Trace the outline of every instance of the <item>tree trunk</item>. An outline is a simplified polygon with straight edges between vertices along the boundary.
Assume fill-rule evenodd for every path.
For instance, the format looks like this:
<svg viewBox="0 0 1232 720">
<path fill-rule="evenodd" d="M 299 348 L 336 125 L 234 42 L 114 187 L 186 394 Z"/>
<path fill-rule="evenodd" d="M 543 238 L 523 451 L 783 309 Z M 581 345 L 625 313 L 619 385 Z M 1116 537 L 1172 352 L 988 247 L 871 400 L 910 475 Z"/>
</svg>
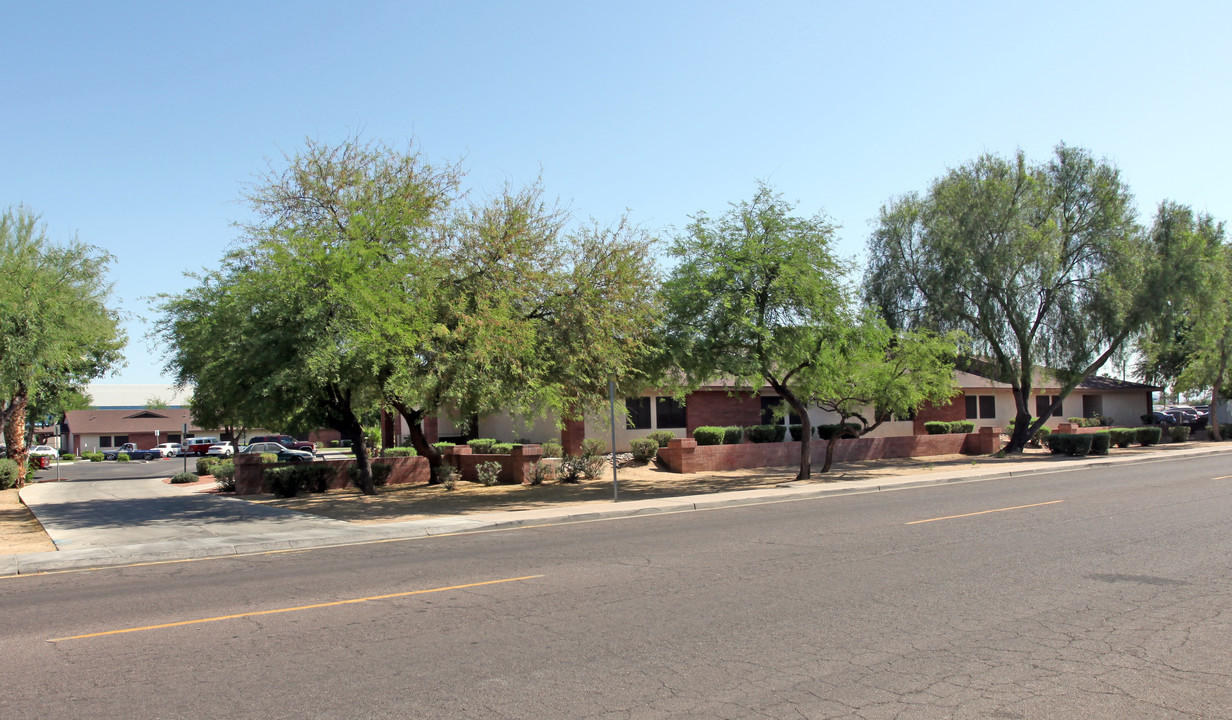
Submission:
<svg viewBox="0 0 1232 720">
<path fill-rule="evenodd" d="M 24 486 L 28 473 L 28 450 L 25 440 L 26 408 L 28 403 L 28 398 L 24 392 L 14 397 L 4 424 L 4 432 L 8 445 L 7 449 L 8 457 L 17 463 L 17 474 L 16 487 L 20 488 Z"/>
<path fill-rule="evenodd" d="M 354 451 L 358 473 L 356 484 L 364 495 L 375 495 L 376 491 L 373 479 L 370 461 L 363 426 L 351 408 L 347 406 L 340 409 L 344 427 L 339 429 L 352 437 L 352 446 Z"/>
<path fill-rule="evenodd" d="M 840 435 L 841 434 L 837 431 L 832 434 L 827 443 L 825 459 L 821 473 L 828 473 L 831 468 L 835 446 Z"/>
<path fill-rule="evenodd" d="M 389 400 L 390 405 L 405 419 L 410 430 L 410 437 L 412 446 L 420 456 L 427 458 L 429 465 L 429 484 L 440 484 L 437 470 L 442 464 L 442 453 L 428 441 L 422 427 L 422 422 L 426 414 L 423 410 L 410 410 L 403 403 Z"/>
<path fill-rule="evenodd" d="M 1219 383 L 1217 381 L 1212 387 L 1212 397 L 1207 421 L 1208 435 L 1213 441 L 1222 441 L 1217 412 L 1217 408 L 1220 401 Z"/>
<path fill-rule="evenodd" d="M 1030 396 L 1030 386 L 1026 386 L 1019 388 L 1014 388 L 1012 392 L 1015 400 L 1016 412 L 1013 432 L 1007 445 L 1003 448 L 1006 453 L 1021 453 L 1033 435 L 1035 430 L 1031 421 L 1031 415 L 1028 405 L 1028 400 Z M 1047 418 L 1040 418 L 1041 423 Z"/>
<path fill-rule="evenodd" d="M 771 386 L 780 396 L 784 398 L 793 409 L 800 416 L 802 427 L 800 469 L 796 479 L 801 480 L 811 479 L 811 440 L 812 428 L 806 406 L 787 387 L 774 380 L 770 380 Z"/>
</svg>

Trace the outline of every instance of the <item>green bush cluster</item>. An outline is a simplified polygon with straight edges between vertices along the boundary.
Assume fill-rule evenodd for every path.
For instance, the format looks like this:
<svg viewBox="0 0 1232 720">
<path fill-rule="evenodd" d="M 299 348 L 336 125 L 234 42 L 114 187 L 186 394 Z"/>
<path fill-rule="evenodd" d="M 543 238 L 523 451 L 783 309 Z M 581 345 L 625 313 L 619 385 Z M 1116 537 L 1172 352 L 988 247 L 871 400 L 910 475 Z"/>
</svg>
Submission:
<svg viewBox="0 0 1232 720">
<path fill-rule="evenodd" d="M 724 429 L 724 433 L 723 444 L 740 444 L 744 436 L 744 428 L 740 426 L 726 426 Z"/>
<path fill-rule="evenodd" d="M 370 466 L 372 474 L 374 486 L 381 487 L 386 485 L 393 470 L 393 464 L 373 462 Z M 359 479 L 359 471 L 358 464 L 352 464 L 347 469 L 348 476 L 352 485 L 358 485 Z M 328 488 L 323 486 L 320 491 L 323 492 Z M 331 474 L 330 478 L 325 479 L 326 484 L 332 476 Z"/>
<path fill-rule="evenodd" d="M 176 484 L 195 483 L 199 478 L 195 473 L 189 472 L 182 472 L 174 474 L 170 479 L 171 483 Z"/>
<path fill-rule="evenodd" d="M 72 453 L 65 453 L 60 456 L 62 461 L 72 461 L 76 460 L 76 456 Z"/>
<path fill-rule="evenodd" d="M 1140 445 L 1144 447 L 1160 443 L 1162 435 L 1162 429 L 1156 425 L 1152 427 L 1142 427 L 1136 429 L 1135 439 Z"/>
<path fill-rule="evenodd" d="M 557 467 L 556 463 L 550 463 L 542 461 L 535 462 L 532 468 L 530 480 L 531 485 L 540 485 L 555 480 L 557 475 Z"/>
<path fill-rule="evenodd" d="M 233 460 L 220 460 L 215 463 L 211 469 L 211 473 L 215 478 L 218 483 L 218 489 L 222 491 L 230 492 L 235 490 L 235 466 Z"/>
<path fill-rule="evenodd" d="M 117 453 L 116 462 L 129 462 L 131 458 L 127 453 Z"/>
<path fill-rule="evenodd" d="M 582 441 L 581 446 L 581 457 L 588 458 L 604 455 L 608 453 L 608 449 L 607 445 L 604 441 L 594 438 L 587 438 Z"/>
<path fill-rule="evenodd" d="M 1091 434 L 1092 440 L 1090 454 L 1095 455 L 1104 456 L 1109 454 L 1109 450 L 1111 443 L 1111 434 L 1108 430 Z"/>
<path fill-rule="evenodd" d="M 974 421 L 964 420 L 950 422 L 950 434 L 967 434 L 975 432 L 975 425 Z"/>
<path fill-rule="evenodd" d="M 1111 444 L 1119 448 L 1128 448 L 1130 444 L 1134 442 L 1136 438 L 1136 428 L 1114 428 L 1109 431 Z"/>
<path fill-rule="evenodd" d="M 647 435 L 648 438 L 655 440 L 660 448 L 664 448 L 668 446 L 669 441 L 676 436 L 674 432 L 661 430 L 652 432 Z"/>
<path fill-rule="evenodd" d="M 1085 456 L 1091 452 L 1093 441 L 1093 434 L 1065 433 L 1052 433 L 1048 439 L 1048 447 L 1052 453 L 1073 456 Z"/>
<path fill-rule="evenodd" d="M 478 438 L 467 441 L 466 445 L 470 447 L 473 454 L 492 454 L 492 448 L 497 442 L 494 438 Z"/>
<path fill-rule="evenodd" d="M 382 455 L 387 458 L 400 457 L 413 457 L 417 456 L 417 451 L 412 447 L 407 447 L 402 446 L 396 447 L 385 448 Z"/>
<path fill-rule="evenodd" d="M 1190 433 L 1190 429 L 1188 426 L 1178 425 L 1170 428 L 1170 439 L 1174 442 L 1184 442 L 1188 441 Z"/>
<path fill-rule="evenodd" d="M 303 463 L 270 468 L 262 470 L 262 478 L 276 496 L 289 498 L 294 497 L 301 492 L 323 492 L 328 489 L 328 484 L 336 475 L 336 470 L 332 465 Z M 377 464 L 373 464 L 374 475 L 375 477 Z"/>
<path fill-rule="evenodd" d="M 786 428 L 782 425 L 754 425 L 746 428 L 745 433 L 750 441 L 756 443 L 779 442 L 783 440 L 786 434 Z"/>
<path fill-rule="evenodd" d="M 496 443 L 491 446 L 490 453 L 500 455 L 511 455 L 515 444 L 513 443 Z"/>
<path fill-rule="evenodd" d="M 725 428 L 716 426 L 702 426 L 696 428 L 693 432 L 693 437 L 699 446 L 712 446 L 722 444 L 726 433 Z"/>
<path fill-rule="evenodd" d="M 654 458 L 659 448 L 657 441 L 648 437 L 644 438 L 634 439 L 630 441 L 630 448 L 633 456 L 633 460 L 639 462 L 647 462 Z"/>
<path fill-rule="evenodd" d="M 844 424 L 828 424 L 818 425 L 816 428 L 817 437 L 821 440 L 829 440 L 834 437 L 842 438 L 847 437 L 857 437 L 863 426 L 855 423 L 846 423 Z"/>
<path fill-rule="evenodd" d="M 945 421 L 928 421 L 924 423 L 924 427 L 927 434 L 934 435 L 948 434 L 950 431 L 950 423 Z"/>
<path fill-rule="evenodd" d="M 433 470 L 434 477 L 437 483 L 443 485 L 446 490 L 452 490 L 456 487 L 457 471 L 455 467 L 448 463 L 444 463 Z"/>
<path fill-rule="evenodd" d="M 433 443 L 433 447 L 439 452 L 443 454 L 446 449 L 449 448 L 454 447 L 456 444 L 452 442 L 444 441 Z"/>
<path fill-rule="evenodd" d="M 5 458 L 0 458 L 0 490 L 8 489 L 16 486 L 18 474 L 18 464 L 13 460 Z"/>
<path fill-rule="evenodd" d="M 793 441 L 801 441 L 803 436 L 803 425 L 799 424 L 793 424 L 788 426 Z M 814 428 L 810 427 L 810 437 L 812 437 L 813 429 Z"/>
<path fill-rule="evenodd" d="M 104 454 L 100 452 L 86 452 L 81 455 L 82 458 L 91 462 L 102 462 L 104 459 Z"/>
<path fill-rule="evenodd" d="M 543 453 L 543 457 L 548 458 L 560 458 L 563 453 L 563 446 L 558 442 L 550 440 L 541 444 L 541 448 Z M 651 434 L 653 437 L 654 433 Z"/>
<path fill-rule="evenodd" d="M 263 464 L 273 464 L 278 462 L 278 455 L 275 453 L 259 453 L 259 462 Z"/>
<path fill-rule="evenodd" d="M 211 468 L 221 460 L 215 457 L 200 457 L 195 460 L 195 464 L 196 474 L 200 476 L 209 475 L 213 474 Z"/>
<path fill-rule="evenodd" d="M 478 464 L 476 468 L 477 477 L 480 483 L 486 486 L 493 486 L 497 484 L 501 470 L 502 469 L 500 463 L 493 461 L 488 461 Z"/>
<path fill-rule="evenodd" d="M 1101 415 L 1096 415 L 1088 418 L 1085 418 L 1076 416 L 1067 418 L 1067 421 L 1080 427 L 1106 427 L 1112 425 L 1113 419 L 1109 417 Z"/>
</svg>

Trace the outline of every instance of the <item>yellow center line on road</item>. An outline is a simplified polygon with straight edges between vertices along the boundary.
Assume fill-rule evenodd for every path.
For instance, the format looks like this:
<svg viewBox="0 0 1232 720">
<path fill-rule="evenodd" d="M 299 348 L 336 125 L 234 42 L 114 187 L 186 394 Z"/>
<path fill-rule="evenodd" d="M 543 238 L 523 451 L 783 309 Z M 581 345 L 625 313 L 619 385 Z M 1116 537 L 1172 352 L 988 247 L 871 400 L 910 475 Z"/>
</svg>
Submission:
<svg viewBox="0 0 1232 720">
<path fill-rule="evenodd" d="M 1046 502 L 1010 507 L 968 513 L 913 521 L 904 524 L 910 525 L 933 522 L 943 520 L 962 518 L 980 515 L 1042 506 L 1056 504 L 1064 502 L 1063 500 L 1055 500 Z"/>
<path fill-rule="evenodd" d="M 492 585 L 541 578 L 545 575 L 532 575 L 435 588 L 402 592 L 359 598 L 285 608 L 258 611 L 138 627 L 49 639 L 48 642 L 57 642 L 160 629 L 266 615 L 330 607 L 424 594 Z"/>
</svg>

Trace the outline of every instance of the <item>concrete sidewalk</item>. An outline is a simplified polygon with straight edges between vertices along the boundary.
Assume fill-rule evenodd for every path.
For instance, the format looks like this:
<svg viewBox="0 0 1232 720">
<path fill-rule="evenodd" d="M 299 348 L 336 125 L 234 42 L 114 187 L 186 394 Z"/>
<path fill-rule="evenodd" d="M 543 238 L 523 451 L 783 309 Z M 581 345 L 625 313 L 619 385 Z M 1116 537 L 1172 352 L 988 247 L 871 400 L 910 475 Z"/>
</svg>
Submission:
<svg viewBox="0 0 1232 720">
<path fill-rule="evenodd" d="M 528 510 L 449 516 L 377 525 L 359 525 L 256 504 L 233 498 L 198 493 L 156 480 L 137 480 L 40 484 L 27 487 L 20 494 L 60 550 L 55 552 L 0 556 L 0 576 L 177 559 L 235 555 L 285 549 L 319 547 L 474 531 L 684 511 L 862 493 L 1113 466 L 1128 462 L 1165 462 L 1176 458 L 1232 453 L 1232 446 L 1198 446 L 1150 456 L 1115 456 L 1024 461 L 1009 467 L 978 466 L 839 483 L 784 483 L 779 487 L 602 504 L 593 503 Z"/>
</svg>

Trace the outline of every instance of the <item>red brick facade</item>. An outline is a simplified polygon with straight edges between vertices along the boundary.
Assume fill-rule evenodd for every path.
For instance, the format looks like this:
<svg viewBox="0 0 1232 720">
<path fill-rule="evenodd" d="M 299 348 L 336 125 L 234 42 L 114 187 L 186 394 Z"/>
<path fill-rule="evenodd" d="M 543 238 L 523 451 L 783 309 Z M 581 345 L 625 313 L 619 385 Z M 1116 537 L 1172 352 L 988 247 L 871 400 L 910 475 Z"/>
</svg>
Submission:
<svg viewBox="0 0 1232 720">
<path fill-rule="evenodd" d="M 754 443 L 708 446 L 698 446 L 692 438 L 678 438 L 670 441 L 668 447 L 660 450 L 659 455 L 673 472 L 690 473 L 761 467 L 773 467 L 799 465 L 800 442 Z M 834 457 L 836 461 L 864 460 L 903 457 L 912 457 L 979 452 L 981 441 L 996 440 L 997 434 L 958 434 L 842 439 L 836 443 Z M 813 464 L 824 463 L 827 442 L 811 442 Z"/>
<path fill-rule="evenodd" d="M 497 482 L 505 483 L 530 484 L 533 465 L 542 458 L 542 448 L 539 444 L 514 445 L 510 455 L 498 454 L 474 454 L 469 446 L 456 446 L 446 449 L 445 461 L 454 465 L 459 471 L 460 480 L 471 482 L 478 482 L 477 466 L 486 462 L 497 462 L 501 467 Z"/>
<path fill-rule="evenodd" d="M 939 407 L 930 404 L 926 404 L 918 409 L 913 420 L 913 431 L 915 435 L 922 435 L 926 434 L 924 423 L 935 421 L 944 421 L 948 422 L 966 420 L 966 412 L 965 395 L 960 392 L 954 397 L 949 405 Z"/>
<path fill-rule="evenodd" d="M 563 449 L 563 454 L 571 456 L 580 456 L 582 443 L 585 438 L 585 420 L 566 420 L 561 431 L 561 442 Z"/>
<path fill-rule="evenodd" d="M 685 404 L 687 419 L 687 431 L 690 438 L 697 427 L 708 426 L 730 426 L 737 425 L 743 427 L 760 424 L 762 411 L 760 397 L 756 394 L 744 394 L 730 395 L 724 391 L 697 391 L 687 396 Z"/>
</svg>

